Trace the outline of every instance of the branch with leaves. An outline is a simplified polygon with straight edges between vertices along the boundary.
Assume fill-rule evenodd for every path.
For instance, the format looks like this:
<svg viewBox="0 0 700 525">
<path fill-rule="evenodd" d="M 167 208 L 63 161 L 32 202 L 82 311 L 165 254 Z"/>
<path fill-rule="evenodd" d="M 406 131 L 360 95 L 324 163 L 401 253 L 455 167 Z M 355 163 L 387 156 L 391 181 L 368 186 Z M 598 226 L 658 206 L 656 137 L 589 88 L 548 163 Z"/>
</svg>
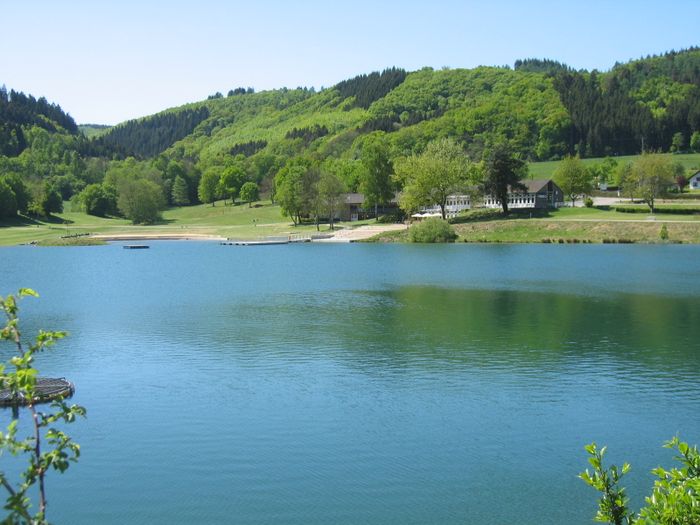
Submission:
<svg viewBox="0 0 700 525">
<path fill-rule="evenodd" d="M 602 494 L 595 520 L 616 525 L 700 525 L 700 455 L 697 446 L 691 446 L 676 437 L 666 443 L 663 447 L 677 450 L 679 454 L 676 458 L 681 464 L 681 468 L 666 470 L 660 467 L 651 472 L 657 476 L 651 495 L 645 498 L 646 504 L 637 515 L 629 509 L 624 487 L 619 487 L 619 480 L 630 471 L 630 466 L 626 462 L 620 470 L 614 465 L 606 469 L 603 464 L 606 447 L 599 448 L 593 443 L 584 447 L 590 456 L 589 462 L 593 468 L 593 472 L 585 471 L 578 476 Z"/>
<path fill-rule="evenodd" d="M 6 325 L 0 332 L 0 340 L 7 342 L 14 350 L 4 363 L 0 363 L 0 389 L 4 389 L 15 403 L 13 418 L 4 431 L 0 431 L 0 458 L 4 454 L 26 457 L 26 466 L 18 482 L 12 482 L 4 471 L 0 471 L 0 485 L 8 492 L 4 508 L 9 512 L 3 523 L 29 523 L 33 525 L 42 525 L 48 523 L 46 517 L 46 475 L 51 469 L 63 472 L 80 457 L 80 447 L 64 431 L 57 427 L 57 423 L 73 423 L 78 416 L 85 417 L 86 411 L 82 406 L 68 405 L 62 398 L 52 402 L 47 412 L 37 409 L 38 397 L 36 387 L 38 371 L 34 366 L 35 356 L 47 349 L 66 336 L 65 332 L 56 331 L 50 332 L 40 331 L 32 344 L 24 345 L 19 325 L 19 299 L 26 297 L 39 297 L 35 291 L 24 288 L 15 295 L 0 298 L 0 309 L 6 318 Z M 28 436 L 21 437 L 16 415 L 20 405 L 25 406 L 30 415 L 31 429 Z M 34 514 L 29 492 L 35 485 L 38 492 L 38 510 Z"/>
</svg>

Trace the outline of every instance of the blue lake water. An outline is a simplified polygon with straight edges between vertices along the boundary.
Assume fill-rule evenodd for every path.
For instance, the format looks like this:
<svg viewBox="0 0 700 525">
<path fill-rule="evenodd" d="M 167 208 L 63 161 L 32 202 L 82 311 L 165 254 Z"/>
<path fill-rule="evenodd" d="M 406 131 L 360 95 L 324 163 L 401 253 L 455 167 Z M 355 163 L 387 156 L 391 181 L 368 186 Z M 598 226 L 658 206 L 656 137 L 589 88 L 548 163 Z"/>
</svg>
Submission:
<svg viewBox="0 0 700 525">
<path fill-rule="evenodd" d="M 214 243 L 154 242 L 149 250 L 127 251 L 120 246 L 61 248 L 0 248 L 0 295 L 24 286 L 36 289 L 42 298 L 23 301 L 22 318 L 26 335 L 39 328 L 68 330 L 71 336 L 37 362 L 42 374 L 69 377 L 78 386 L 74 400 L 88 408 L 88 418 L 68 428 L 84 450 L 80 462 L 63 475 L 52 474 L 49 483 L 49 520 L 65 524 L 181 523 L 390 524 L 456 523 L 587 524 L 595 514 L 596 494 L 575 476 L 587 466 L 584 443 L 608 444 L 610 461 L 633 463 L 626 483 L 636 508 L 650 488 L 652 467 L 672 464 L 672 453 L 660 445 L 675 435 L 700 444 L 700 246 L 298 245 L 262 247 L 225 247 Z"/>
</svg>

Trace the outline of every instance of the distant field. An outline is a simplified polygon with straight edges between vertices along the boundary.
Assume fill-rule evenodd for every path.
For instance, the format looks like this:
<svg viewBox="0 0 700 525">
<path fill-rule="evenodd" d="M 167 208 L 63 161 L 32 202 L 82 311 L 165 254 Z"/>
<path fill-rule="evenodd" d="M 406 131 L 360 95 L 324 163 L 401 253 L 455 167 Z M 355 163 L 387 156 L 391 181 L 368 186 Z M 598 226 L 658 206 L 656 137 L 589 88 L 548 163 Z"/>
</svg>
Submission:
<svg viewBox="0 0 700 525">
<path fill-rule="evenodd" d="M 86 124 L 78 125 L 78 129 L 88 138 L 92 138 L 97 137 L 104 134 L 112 128 L 112 126 L 102 125 Z"/>
<path fill-rule="evenodd" d="M 556 169 L 561 161 L 549 161 L 545 162 L 537 162 L 529 163 L 529 176 L 534 179 L 545 178 L 549 178 L 553 176 Z M 689 170 L 700 170 L 700 153 L 695 153 L 691 154 L 663 154 L 682 164 Z M 620 164 L 635 161 L 639 156 L 625 156 L 613 157 Z M 602 161 L 602 158 L 588 158 L 581 160 L 586 164 L 594 164 Z"/>
</svg>

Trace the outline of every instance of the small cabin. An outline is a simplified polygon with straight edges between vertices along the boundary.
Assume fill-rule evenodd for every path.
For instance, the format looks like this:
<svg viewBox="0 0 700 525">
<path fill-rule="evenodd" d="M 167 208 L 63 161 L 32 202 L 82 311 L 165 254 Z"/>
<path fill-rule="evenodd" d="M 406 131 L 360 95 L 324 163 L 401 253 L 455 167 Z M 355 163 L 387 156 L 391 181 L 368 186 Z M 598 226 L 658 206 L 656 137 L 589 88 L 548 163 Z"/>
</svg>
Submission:
<svg viewBox="0 0 700 525">
<path fill-rule="evenodd" d="M 698 171 L 692 176 L 690 178 L 688 182 L 689 188 L 692 190 L 696 190 L 700 189 L 700 171 Z"/>
</svg>

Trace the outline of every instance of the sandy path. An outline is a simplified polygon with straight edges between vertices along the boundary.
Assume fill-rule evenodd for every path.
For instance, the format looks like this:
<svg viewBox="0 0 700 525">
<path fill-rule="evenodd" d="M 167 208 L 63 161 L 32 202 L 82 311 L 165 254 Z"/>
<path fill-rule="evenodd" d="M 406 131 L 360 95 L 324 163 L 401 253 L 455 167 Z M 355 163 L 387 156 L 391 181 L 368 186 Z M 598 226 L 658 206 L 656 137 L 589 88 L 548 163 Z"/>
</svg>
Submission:
<svg viewBox="0 0 700 525">
<path fill-rule="evenodd" d="M 402 224 L 379 224 L 377 225 L 366 225 L 351 229 L 338 230 L 332 238 L 315 240 L 313 242 L 350 242 L 367 239 L 381 233 L 389 231 L 394 231 L 406 229 L 406 225 Z"/>
</svg>

